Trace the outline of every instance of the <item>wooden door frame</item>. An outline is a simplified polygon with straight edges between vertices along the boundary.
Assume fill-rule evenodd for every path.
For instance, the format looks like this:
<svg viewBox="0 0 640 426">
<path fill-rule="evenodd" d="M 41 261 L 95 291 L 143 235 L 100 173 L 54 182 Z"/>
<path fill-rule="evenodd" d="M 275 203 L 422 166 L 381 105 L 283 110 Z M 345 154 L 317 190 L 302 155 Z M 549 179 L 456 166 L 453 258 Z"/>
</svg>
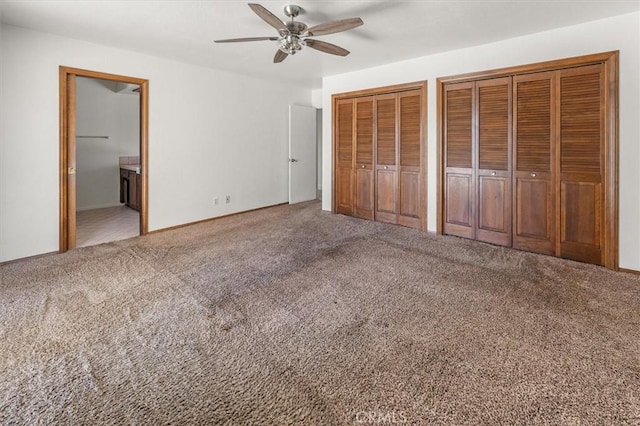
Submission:
<svg viewBox="0 0 640 426">
<path fill-rule="evenodd" d="M 619 270 L 619 229 L 618 212 L 619 208 L 618 169 L 619 160 L 618 155 L 618 118 L 619 50 L 594 54 L 505 68 L 437 78 L 437 209 L 437 234 L 443 235 L 444 223 L 444 184 L 443 173 L 445 169 L 444 158 L 444 136 L 445 120 L 443 106 L 444 86 L 448 83 L 470 81 L 499 77 L 563 69 L 596 64 L 603 64 L 605 85 L 603 89 L 605 93 L 604 116 L 604 142 L 605 146 L 603 183 L 605 187 L 605 206 L 604 243 L 603 247 L 605 267 L 615 270 Z"/>
<path fill-rule="evenodd" d="M 75 229 L 70 229 L 69 222 L 69 214 L 70 208 L 75 208 L 75 200 L 70 200 L 69 193 L 69 185 L 70 149 L 75 149 L 75 141 L 70 136 L 75 135 L 75 129 L 69 129 L 69 123 L 75 123 L 76 112 L 75 105 L 75 77 L 86 77 L 140 85 L 139 97 L 140 101 L 139 113 L 140 129 L 139 151 L 142 183 L 141 188 L 140 219 L 140 235 L 146 235 L 148 231 L 148 80 L 69 67 L 59 66 L 59 109 L 60 113 L 59 162 L 59 252 L 64 252 L 75 247 Z"/>
<path fill-rule="evenodd" d="M 428 104 L 427 93 L 427 80 L 419 81 L 360 90 L 340 93 L 332 95 L 332 131 L 331 186 L 332 190 L 331 205 L 331 210 L 333 214 L 337 213 L 337 190 L 336 171 L 337 149 L 337 109 L 338 101 L 351 98 L 357 98 L 394 93 L 413 90 L 420 90 L 422 98 L 421 113 L 420 149 L 421 157 L 421 183 L 424 189 L 420 194 L 421 230 L 426 231 L 427 221 L 427 202 L 428 198 L 427 171 L 428 158 L 426 142 L 427 138 L 427 108 Z M 375 182 L 375 166 L 377 153 L 374 146 L 374 165 L 373 169 Z M 354 103 L 354 121 L 356 111 Z M 355 163 L 355 154 L 352 161 Z M 375 211 L 375 199 L 373 210 Z M 355 142 L 353 147 L 355 150 Z"/>
</svg>

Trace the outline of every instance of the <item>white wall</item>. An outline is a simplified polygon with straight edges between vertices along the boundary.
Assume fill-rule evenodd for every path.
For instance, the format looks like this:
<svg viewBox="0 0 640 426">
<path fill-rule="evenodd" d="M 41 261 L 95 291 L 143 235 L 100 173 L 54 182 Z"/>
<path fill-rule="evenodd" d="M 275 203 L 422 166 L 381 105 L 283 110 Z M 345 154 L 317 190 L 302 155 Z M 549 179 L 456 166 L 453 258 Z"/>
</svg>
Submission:
<svg viewBox="0 0 640 426">
<path fill-rule="evenodd" d="M 323 78 L 323 209 L 331 210 L 331 160 L 332 156 L 331 133 L 331 94 L 421 80 L 428 80 L 428 120 L 427 125 L 428 185 L 428 230 L 436 231 L 436 147 L 437 143 L 436 126 L 436 79 L 439 77 L 512 66 L 615 50 L 620 50 L 619 146 L 620 150 L 620 227 L 619 266 L 640 271 L 640 166 L 640 46 L 640 12 L 615 17 L 490 44 L 428 56 L 351 73 Z"/>
<path fill-rule="evenodd" d="M 115 92 L 115 82 L 79 77 L 76 81 L 76 136 L 108 136 L 108 139 L 98 138 L 78 138 L 76 142 L 77 188 L 77 210 L 86 210 L 120 205 L 119 188 L 119 156 L 139 156 L 139 106 L 140 100 L 137 94 Z"/>
<path fill-rule="evenodd" d="M 3 190 L 4 186 L 3 183 L 6 179 L 8 175 L 2 166 L 2 159 L 6 157 L 4 146 L 1 142 L 2 135 L 1 130 L 3 128 L 2 124 L 4 119 L 3 108 L 3 103 L 1 100 L 4 98 L 3 93 L 2 77 L 3 61 L 3 57 L 2 50 L 3 52 L 2 33 L 3 33 L 2 28 L 1 19 L 2 21 L 2 8 L 0 7 L 0 190 Z M 2 198 L 0 195 L 0 248 L 3 240 L 1 223 L 2 223 L 3 209 Z"/>
<path fill-rule="evenodd" d="M 322 132 L 323 128 L 322 122 L 323 114 L 323 110 L 318 108 L 317 113 L 316 129 L 317 145 L 317 190 L 320 191 L 322 190 L 322 142 L 323 136 Z"/>
<path fill-rule="evenodd" d="M 323 105 L 322 100 L 322 89 L 314 89 L 312 92 L 312 106 L 318 109 L 317 131 L 318 143 L 317 158 L 318 162 L 317 169 L 317 188 L 320 192 L 322 189 L 322 179 L 323 181 L 322 172 L 323 174 L 322 165 L 322 133 L 323 129 L 322 120 L 322 109 Z"/>
<path fill-rule="evenodd" d="M 2 26 L 1 104 L 3 125 L 0 131 L 0 167 L 2 179 L 0 183 L 0 262 L 58 250 L 59 203 L 58 163 L 59 159 L 58 68 L 61 65 L 149 79 L 149 231 L 244 210 L 286 202 L 288 198 L 288 104 L 311 104 L 311 90 L 236 75 L 95 44 L 9 26 Z M 232 204 L 224 204 L 224 195 L 231 195 Z M 220 197 L 221 204 L 213 206 L 214 196 Z"/>
</svg>

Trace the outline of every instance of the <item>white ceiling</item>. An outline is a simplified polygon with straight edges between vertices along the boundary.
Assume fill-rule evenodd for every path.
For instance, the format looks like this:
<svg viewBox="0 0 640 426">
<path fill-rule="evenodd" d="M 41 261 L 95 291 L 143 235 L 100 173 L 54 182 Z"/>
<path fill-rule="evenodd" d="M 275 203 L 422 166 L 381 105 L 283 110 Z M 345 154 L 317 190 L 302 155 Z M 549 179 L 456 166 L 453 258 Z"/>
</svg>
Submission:
<svg viewBox="0 0 640 426">
<path fill-rule="evenodd" d="M 640 0 L 501 0 L 355 1 L 328 1 L 292 0 L 304 10 L 297 19 L 311 26 L 325 21 L 360 16 L 365 25 L 346 32 L 316 38 L 345 47 L 353 53 L 346 57 L 333 56 L 308 48 L 279 64 L 271 63 L 277 47 L 275 41 L 223 44 L 214 44 L 213 40 L 239 37 L 276 36 L 276 31 L 251 11 L 246 2 L 235 0 L 183 1 L 99 1 L 95 0 L 55 1 L 2 0 L 0 4 L 0 15 L 3 23 L 23 27 L 238 73 L 283 81 L 312 88 L 319 88 L 323 77 L 459 48 L 477 45 L 640 10 Z M 287 1 L 256 1 L 285 21 L 283 8 Z"/>
</svg>

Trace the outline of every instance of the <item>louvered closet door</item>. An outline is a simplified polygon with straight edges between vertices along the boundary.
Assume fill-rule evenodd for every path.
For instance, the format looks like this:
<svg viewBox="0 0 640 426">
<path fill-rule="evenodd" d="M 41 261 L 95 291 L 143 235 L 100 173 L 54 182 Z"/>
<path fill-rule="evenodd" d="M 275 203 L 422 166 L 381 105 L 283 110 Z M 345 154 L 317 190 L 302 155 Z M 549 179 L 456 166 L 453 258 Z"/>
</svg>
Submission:
<svg viewBox="0 0 640 426">
<path fill-rule="evenodd" d="M 469 238 L 475 238 L 475 185 L 473 169 L 474 163 L 473 141 L 474 137 L 473 128 L 474 82 L 449 84 L 444 87 L 444 107 L 445 113 L 444 134 L 445 143 L 444 204 L 444 233 Z"/>
<path fill-rule="evenodd" d="M 555 165 L 554 114 L 553 101 L 555 89 L 555 72 L 546 72 L 514 77 L 514 132 L 513 136 L 514 164 L 514 177 L 513 181 L 514 195 L 514 214 L 513 247 L 524 250 L 555 255 L 555 181 L 553 177 L 555 173 Z"/>
<path fill-rule="evenodd" d="M 376 206 L 375 219 L 382 222 L 397 223 L 398 190 L 397 185 L 397 133 L 396 106 L 397 94 L 376 95 L 376 163 L 375 167 L 376 177 Z"/>
<path fill-rule="evenodd" d="M 423 155 L 421 151 L 421 106 L 422 98 L 420 89 L 414 91 L 402 92 L 398 94 L 399 112 L 399 170 L 398 174 L 399 180 L 399 192 L 398 223 L 402 225 L 421 229 L 422 201 L 423 184 L 421 178 L 421 159 Z"/>
<path fill-rule="evenodd" d="M 354 137 L 353 133 L 354 127 L 354 102 L 352 98 L 347 100 L 339 100 L 337 103 L 335 134 L 336 140 L 336 168 L 335 172 L 336 186 L 336 212 L 348 215 L 354 215 L 353 188 L 353 143 Z"/>
<path fill-rule="evenodd" d="M 512 228 L 511 213 L 512 200 L 511 195 L 512 176 L 511 171 L 511 114 L 512 110 L 511 101 L 511 76 L 497 79 L 485 80 L 476 82 L 477 152 L 477 171 L 476 175 L 477 189 L 477 217 L 476 240 L 507 246 L 511 246 L 511 232 Z"/>
<path fill-rule="evenodd" d="M 604 128 L 604 77 L 601 65 L 590 66 L 559 71 L 559 103 L 558 107 L 560 176 L 558 186 L 560 209 L 560 257 L 602 265 L 604 214 L 603 206 L 604 198 L 603 178 Z"/>
<path fill-rule="evenodd" d="M 355 216 L 372 220 L 374 219 L 374 150 L 374 103 L 375 97 L 357 98 L 355 102 L 356 114 L 356 130 L 355 135 L 356 147 L 355 176 Z"/>
</svg>

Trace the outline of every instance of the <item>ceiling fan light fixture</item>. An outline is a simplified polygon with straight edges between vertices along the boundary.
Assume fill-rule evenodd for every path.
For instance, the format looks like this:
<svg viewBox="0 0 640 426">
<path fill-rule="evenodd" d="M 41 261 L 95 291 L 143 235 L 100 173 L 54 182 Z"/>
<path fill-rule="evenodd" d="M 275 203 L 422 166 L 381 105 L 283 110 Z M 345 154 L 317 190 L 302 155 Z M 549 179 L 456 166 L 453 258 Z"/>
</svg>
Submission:
<svg viewBox="0 0 640 426">
<path fill-rule="evenodd" d="M 305 44 L 303 40 L 298 36 L 294 34 L 290 34 L 286 36 L 279 39 L 279 49 L 285 53 L 291 55 L 295 54 L 302 49 Z"/>
</svg>

